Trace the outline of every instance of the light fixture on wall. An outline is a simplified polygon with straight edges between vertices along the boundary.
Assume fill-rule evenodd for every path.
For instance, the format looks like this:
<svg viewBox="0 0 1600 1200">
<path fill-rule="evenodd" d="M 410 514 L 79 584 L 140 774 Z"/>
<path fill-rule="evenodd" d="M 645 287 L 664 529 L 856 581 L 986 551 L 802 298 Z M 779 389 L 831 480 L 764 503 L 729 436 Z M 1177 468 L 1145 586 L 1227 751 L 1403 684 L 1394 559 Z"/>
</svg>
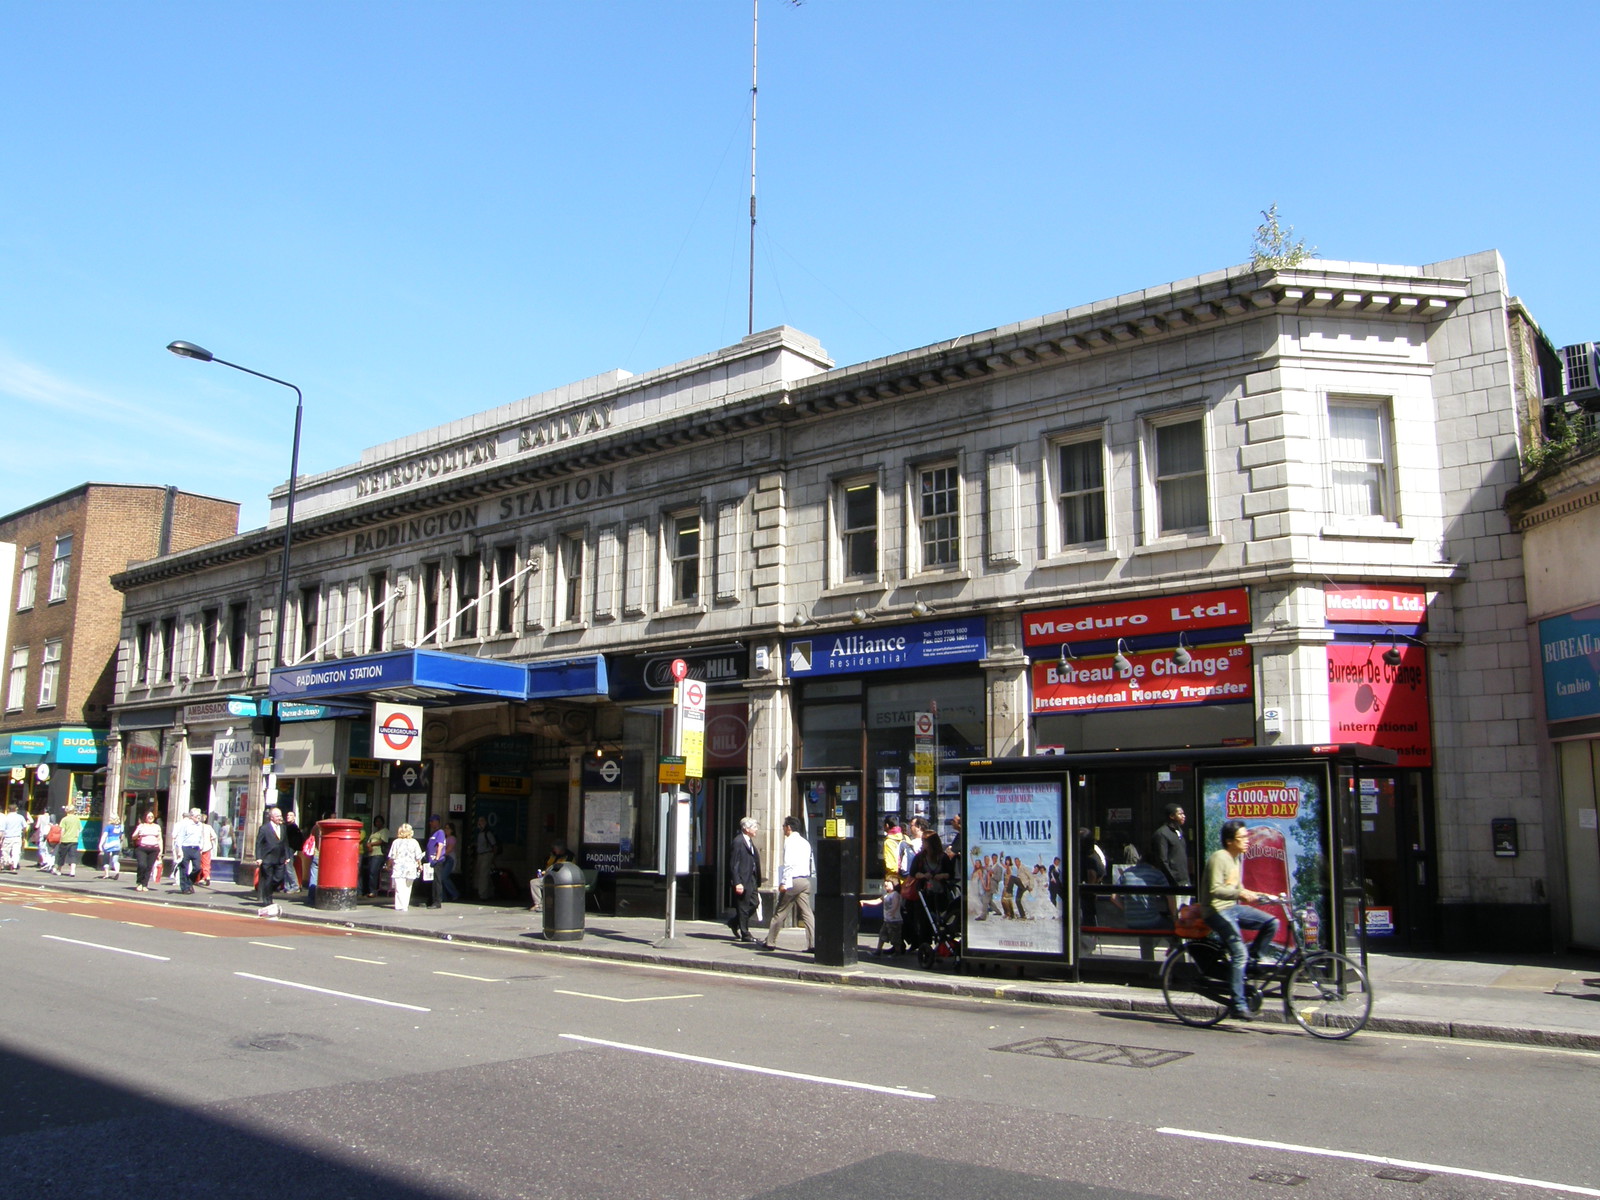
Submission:
<svg viewBox="0 0 1600 1200">
<path fill-rule="evenodd" d="M 868 622 L 872 620 L 872 615 L 858 604 L 851 611 L 849 615 L 850 622 L 854 625 L 860 625 Z"/>
<path fill-rule="evenodd" d="M 1391 627 L 1385 627 L 1385 632 L 1389 638 L 1389 645 L 1382 655 L 1383 662 L 1390 667 L 1396 667 L 1400 665 L 1403 657 L 1398 645 L 1398 641 L 1405 641 L 1420 646 L 1426 647 L 1427 643 L 1417 638 L 1398 633 Z"/>
<path fill-rule="evenodd" d="M 1184 633 L 1180 632 L 1177 647 L 1173 656 L 1173 662 L 1180 669 L 1188 667 L 1193 662 L 1193 657 L 1186 645 Z"/>
<path fill-rule="evenodd" d="M 929 616 L 934 615 L 935 611 L 931 605 L 923 600 L 920 595 L 920 591 L 915 592 L 915 599 L 911 608 L 912 614 L 919 618 L 925 618 Z"/>
<path fill-rule="evenodd" d="M 794 619 L 792 623 L 798 627 L 814 626 L 819 624 L 809 613 L 804 606 L 797 607 Z"/>
<path fill-rule="evenodd" d="M 1113 659 L 1113 665 L 1122 677 L 1132 676 L 1132 664 L 1126 653 L 1127 647 L 1125 639 L 1118 637 L 1115 655 Z"/>
<path fill-rule="evenodd" d="M 1059 672 L 1065 673 L 1072 669 L 1068 667 L 1069 662 L 1077 662 L 1077 656 L 1071 651 L 1069 643 L 1062 643 L 1057 665 Z"/>
</svg>

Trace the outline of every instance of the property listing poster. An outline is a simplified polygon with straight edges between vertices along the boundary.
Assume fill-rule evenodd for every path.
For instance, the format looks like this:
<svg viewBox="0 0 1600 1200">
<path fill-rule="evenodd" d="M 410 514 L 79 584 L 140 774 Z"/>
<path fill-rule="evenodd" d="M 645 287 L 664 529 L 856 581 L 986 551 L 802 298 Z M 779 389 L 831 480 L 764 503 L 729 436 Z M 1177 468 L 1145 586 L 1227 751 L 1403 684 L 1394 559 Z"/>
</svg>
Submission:
<svg viewBox="0 0 1600 1200">
<path fill-rule="evenodd" d="M 967 841 L 964 888 L 966 908 L 966 952 L 970 954 L 997 951 L 1058 957 L 1065 953 L 1062 913 L 1048 890 L 1048 871 L 1063 855 L 1061 781 L 967 781 L 963 830 Z"/>
<path fill-rule="evenodd" d="M 1226 820 L 1243 819 L 1249 832 L 1248 848 L 1242 864 L 1242 887 L 1255 892 L 1290 895 L 1294 907 L 1310 907 L 1317 913 L 1320 928 L 1327 931 L 1331 912 L 1327 826 L 1327 781 L 1324 773 L 1257 771 L 1202 775 L 1204 849 L 1201 865 L 1203 881 L 1205 861 L 1220 847 L 1220 831 Z M 1257 905 L 1280 919 L 1276 942 L 1286 945 L 1289 940 L 1289 917 L 1281 905 Z"/>
</svg>

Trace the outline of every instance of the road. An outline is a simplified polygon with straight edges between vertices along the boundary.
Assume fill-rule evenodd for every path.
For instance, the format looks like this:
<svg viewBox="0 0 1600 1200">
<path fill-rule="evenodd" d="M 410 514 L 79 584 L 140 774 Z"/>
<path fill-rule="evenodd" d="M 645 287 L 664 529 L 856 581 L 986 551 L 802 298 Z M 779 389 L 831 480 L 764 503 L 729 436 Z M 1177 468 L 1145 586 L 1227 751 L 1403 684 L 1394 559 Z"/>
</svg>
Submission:
<svg viewBox="0 0 1600 1200">
<path fill-rule="evenodd" d="M 1198 1032 L 1160 1018 L 765 981 L 343 930 L 0 885 L 0 960 L 7 1018 L 0 1033 L 0 1126 L 9 1196 L 124 1196 L 131 1185 L 247 1197 L 756 1197 L 792 1200 L 933 1193 L 971 1200 L 1095 1200 L 1264 1194 L 1289 1186 L 1296 1197 L 1600 1196 L 1600 1055 L 1363 1033 L 1347 1043 L 1321 1043 L 1287 1027 L 1254 1025 Z"/>
</svg>

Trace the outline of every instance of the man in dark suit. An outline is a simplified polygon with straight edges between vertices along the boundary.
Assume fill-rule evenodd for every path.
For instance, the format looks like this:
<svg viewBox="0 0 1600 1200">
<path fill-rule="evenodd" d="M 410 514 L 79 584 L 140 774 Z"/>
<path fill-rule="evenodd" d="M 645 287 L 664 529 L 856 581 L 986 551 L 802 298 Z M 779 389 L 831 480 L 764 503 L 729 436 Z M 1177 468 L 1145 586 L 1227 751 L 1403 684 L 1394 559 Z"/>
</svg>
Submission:
<svg viewBox="0 0 1600 1200">
<path fill-rule="evenodd" d="M 256 841 L 256 856 L 259 862 L 257 887 L 258 917 L 276 917 L 280 910 L 273 897 L 275 889 L 283 882 L 286 861 L 290 853 L 284 830 L 284 817 L 280 808 L 273 806 L 266 810 Z"/>
<path fill-rule="evenodd" d="M 1151 837 L 1149 857 L 1165 876 L 1170 886 L 1188 888 L 1191 883 L 1188 844 L 1184 829 L 1186 821 L 1185 810 L 1177 802 L 1166 805 L 1166 821 Z"/>
<path fill-rule="evenodd" d="M 758 830 L 758 823 L 754 818 L 746 817 L 740 821 L 740 832 L 733 841 L 730 856 L 730 877 L 733 894 L 733 919 L 728 923 L 736 941 L 751 942 L 749 920 L 756 910 L 762 877 L 759 853 L 753 840 Z"/>
</svg>

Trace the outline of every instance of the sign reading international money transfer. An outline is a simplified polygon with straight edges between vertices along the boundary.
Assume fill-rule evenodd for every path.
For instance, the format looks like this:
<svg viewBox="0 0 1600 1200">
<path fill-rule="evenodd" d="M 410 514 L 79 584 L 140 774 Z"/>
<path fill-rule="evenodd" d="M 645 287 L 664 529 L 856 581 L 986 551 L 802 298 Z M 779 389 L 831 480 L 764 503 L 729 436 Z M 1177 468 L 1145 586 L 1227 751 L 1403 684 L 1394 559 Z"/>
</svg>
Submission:
<svg viewBox="0 0 1600 1200">
<path fill-rule="evenodd" d="M 1204 704 L 1241 703 L 1253 700 L 1252 650 L 1241 644 L 1190 647 L 1189 662 L 1181 667 L 1171 650 L 1125 652 L 1128 669 L 1118 669 L 1112 655 L 1036 662 L 1032 665 L 1032 710 L 1035 714 L 1116 710 Z"/>
</svg>

